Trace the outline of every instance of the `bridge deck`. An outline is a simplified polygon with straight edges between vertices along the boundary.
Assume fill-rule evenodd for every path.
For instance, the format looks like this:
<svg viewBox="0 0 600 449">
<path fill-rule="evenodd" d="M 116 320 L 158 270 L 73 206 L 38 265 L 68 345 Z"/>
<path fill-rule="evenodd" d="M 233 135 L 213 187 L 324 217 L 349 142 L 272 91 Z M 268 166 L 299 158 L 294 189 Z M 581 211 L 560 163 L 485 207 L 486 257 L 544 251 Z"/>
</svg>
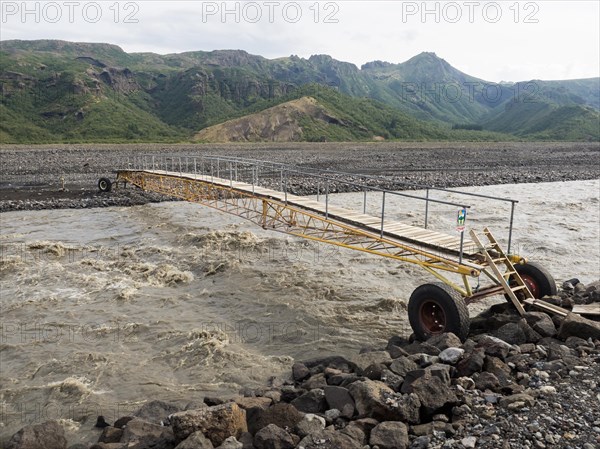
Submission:
<svg viewBox="0 0 600 449">
<path fill-rule="evenodd" d="M 453 236 L 424 228 L 405 224 L 401 222 L 384 219 L 383 228 L 383 233 L 386 237 L 403 241 L 421 249 L 433 249 L 440 252 L 454 255 L 458 255 L 460 248 L 460 236 Z M 381 218 L 361 213 L 348 209 L 317 201 L 313 199 L 287 193 L 287 203 L 322 216 L 327 214 L 329 218 L 351 225 L 361 230 L 377 234 L 381 234 Z M 141 170 L 148 173 L 192 179 L 224 186 L 260 197 L 268 198 L 283 202 L 286 202 L 286 193 L 246 183 L 206 175 L 183 173 L 161 170 Z M 463 252 L 466 257 L 473 256 L 479 252 L 474 242 L 466 236 L 463 246 Z"/>
</svg>

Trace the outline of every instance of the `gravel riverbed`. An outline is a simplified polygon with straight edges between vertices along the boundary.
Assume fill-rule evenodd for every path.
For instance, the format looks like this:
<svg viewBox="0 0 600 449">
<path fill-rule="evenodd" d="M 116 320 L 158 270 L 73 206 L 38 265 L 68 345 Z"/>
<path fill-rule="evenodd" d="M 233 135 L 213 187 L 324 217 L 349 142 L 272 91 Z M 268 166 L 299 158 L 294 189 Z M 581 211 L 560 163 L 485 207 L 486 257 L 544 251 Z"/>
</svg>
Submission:
<svg viewBox="0 0 600 449">
<path fill-rule="evenodd" d="M 114 170 L 126 167 L 127 161 L 142 154 L 159 155 L 171 155 L 177 158 L 189 155 L 219 155 L 257 159 L 296 165 L 308 169 L 317 169 L 382 176 L 386 178 L 378 187 L 397 190 L 409 188 L 405 183 L 449 187 L 596 179 L 600 176 L 600 143 L 533 143 L 511 142 L 507 143 L 355 143 L 211 145 L 170 145 L 148 144 L 122 145 L 80 145 L 0 146 L 0 211 L 98 207 L 142 204 L 155 201 L 165 201 L 165 197 L 132 189 L 115 191 L 105 194 L 98 193 L 97 182 L 100 177 L 114 178 Z M 294 192 L 302 194 L 315 193 L 314 179 L 294 179 Z"/>
</svg>

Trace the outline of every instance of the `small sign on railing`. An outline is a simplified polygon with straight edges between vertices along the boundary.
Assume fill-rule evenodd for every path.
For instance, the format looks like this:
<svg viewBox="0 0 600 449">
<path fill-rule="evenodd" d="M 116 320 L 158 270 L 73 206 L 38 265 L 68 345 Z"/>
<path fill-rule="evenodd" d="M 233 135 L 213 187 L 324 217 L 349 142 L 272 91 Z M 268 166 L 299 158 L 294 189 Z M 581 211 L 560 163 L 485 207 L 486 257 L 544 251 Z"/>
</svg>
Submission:
<svg viewBox="0 0 600 449">
<path fill-rule="evenodd" d="M 456 230 L 461 233 L 464 232 L 467 213 L 467 209 L 463 208 L 458 211 L 457 219 L 457 223 Z"/>
</svg>

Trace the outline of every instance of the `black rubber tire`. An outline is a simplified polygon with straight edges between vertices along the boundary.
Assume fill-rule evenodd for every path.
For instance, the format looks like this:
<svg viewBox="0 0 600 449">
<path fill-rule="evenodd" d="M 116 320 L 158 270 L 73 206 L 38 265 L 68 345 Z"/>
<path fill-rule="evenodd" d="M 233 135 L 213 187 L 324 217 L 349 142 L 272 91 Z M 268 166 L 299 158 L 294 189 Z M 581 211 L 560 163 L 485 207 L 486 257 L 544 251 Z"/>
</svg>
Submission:
<svg viewBox="0 0 600 449">
<path fill-rule="evenodd" d="M 515 270 L 523 279 L 530 289 L 535 298 L 539 299 L 545 296 L 550 296 L 557 295 L 557 286 L 555 281 L 551 274 L 542 266 L 534 262 L 529 262 L 525 264 L 514 264 Z M 510 302 L 510 300 L 505 294 L 505 298 Z M 534 284 L 533 289 L 531 283 L 532 281 Z M 509 277 L 509 284 L 511 284 Z"/>
<path fill-rule="evenodd" d="M 101 192 L 110 192 L 112 188 L 112 182 L 107 178 L 100 178 L 98 182 L 98 187 Z"/>
<path fill-rule="evenodd" d="M 445 284 L 441 283 L 432 283 L 419 286 L 412 294 L 409 300 L 408 307 L 409 320 L 416 337 L 423 341 L 434 335 L 448 332 L 452 332 L 463 341 L 468 337 L 470 325 L 469 312 L 466 304 L 462 296 L 457 292 Z M 436 314 L 443 314 L 443 319 L 435 323 L 426 323 L 423 318 L 427 316 L 426 310 L 433 308 Z M 433 329 L 434 325 L 437 329 Z"/>
</svg>

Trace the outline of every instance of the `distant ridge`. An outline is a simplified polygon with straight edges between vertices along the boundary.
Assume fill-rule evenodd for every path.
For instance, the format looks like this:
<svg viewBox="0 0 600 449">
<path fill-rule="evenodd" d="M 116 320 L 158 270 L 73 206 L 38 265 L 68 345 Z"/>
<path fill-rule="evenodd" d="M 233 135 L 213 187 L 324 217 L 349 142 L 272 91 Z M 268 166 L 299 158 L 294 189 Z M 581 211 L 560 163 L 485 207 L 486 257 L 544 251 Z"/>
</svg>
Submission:
<svg viewBox="0 0 600 449">
<path fill-rule="evenodd" d="M 496 84 L 465 74 L 434 53 L 425 52 L 398 64 L 381 61 L 366 62 L 361 68 L 325 55 L 314 55 L 307 59 L 295 56 L 269 59 L 239 50 L 192 51 L 178 54 L 126 53 L 116 45 L 100 43 L 81 43 L 53 40 L 13 40 L 0 42 L 0 142 L 8 142 L 183 141 L 217 131 L 215 125 L 257 113 L 304 96 L 311 97 L 316 103 L 312 105 L 326 115 L 336 103 L 335 117 L 353 117 L 348 127 L 327 123 L 311 113 L 305 114 L 286 132 L 248 134 L 247 138 L 307 140 L 436 139 L 460 139 L 600 140 L 600 78 L 559 81 L 530 81 Z M 398 122 L 409 120 L 414 130 L 398 130 Z M 285 107 L 308 106 L 307 99 Z M 365 116 L 364 110 L 370 110 L 371 118 Z M 247 123 L 262 117 L 254 115 Z M 242 134 L 228 138 L 242 139 Z"/>
</svg>

